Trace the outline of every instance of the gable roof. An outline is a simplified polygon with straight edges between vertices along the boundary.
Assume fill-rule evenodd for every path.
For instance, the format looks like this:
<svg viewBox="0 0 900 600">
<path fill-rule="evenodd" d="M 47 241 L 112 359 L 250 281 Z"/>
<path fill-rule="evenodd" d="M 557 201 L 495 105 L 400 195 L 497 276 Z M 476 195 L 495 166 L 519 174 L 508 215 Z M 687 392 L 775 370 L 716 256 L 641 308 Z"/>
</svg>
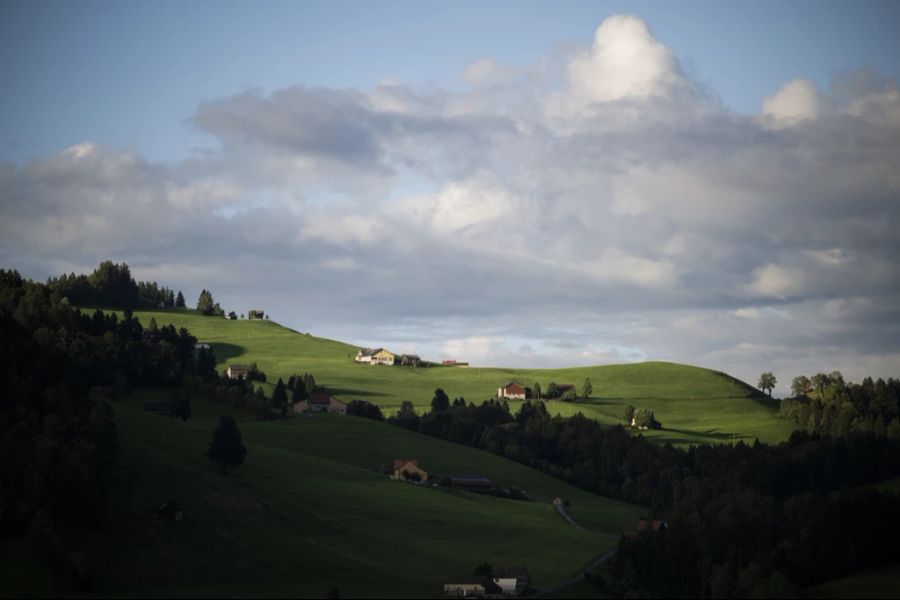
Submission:
<svg viewBox="0 0 900 600">
<path fill-rule="evenodd" d="M 530 578 L 528 571 L 524 567 L 514 566 L 504 566 L 502 567 L 498 567 L 494 569 L 493 578 L 496 579 L 517 578 L 521 577 Z"/>
<path fill-rule="evenodd" d="M 393 462 L 393 467 L 395 471 L 402 468 L 408 464 L 412 464 L 414 466 L 418 467 L 417 459 L 395 459 Z"/>
<path fill-rule="evenodd" d="M 513 382 L 510 382 L 503 387 L 504 390 L 519 394 L 524 394 L 526 391 L 525 387 L 517 383 Z"/>
</svg>

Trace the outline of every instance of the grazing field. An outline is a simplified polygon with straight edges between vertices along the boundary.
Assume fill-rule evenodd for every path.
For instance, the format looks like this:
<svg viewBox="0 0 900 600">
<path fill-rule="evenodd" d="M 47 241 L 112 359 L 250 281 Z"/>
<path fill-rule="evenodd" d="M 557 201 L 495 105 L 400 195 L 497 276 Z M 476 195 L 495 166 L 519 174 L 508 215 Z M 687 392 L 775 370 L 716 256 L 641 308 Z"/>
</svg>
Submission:
<svg viewBox="0 0 900 600">
<path fill-rule="evenodd" d="M 777 401 L 772 401 L 750 386 L 723 373 L 697 367 L 663 362 L 543 370 L 472 367 L 442 367 L 420 368 L 359 365 L 353 361 L 357 347 L 296 332 L 267 321 L 228 320 L 214 317 L 203 317 L 193 311 L 136 311 L 136 316 L 146 325 L 153 316 L 160 325 L 167 323 L 187 327 L 199 340 L 212 344 L 222 371 L 228 362 L 256 362 L 269 378 L 269 387 L 280 377 L 287 379 L 291 374 L 310 372 L 337 397 L 343 400 L 365 399 L 380 405 L 387 415 L 397 409 L 404 400 L 409 400 L 421 411 L 427 410 L 435 387 L 442 387 L 451 398 L 459 396 L 478 402 L 496 395 L 497 388 L 513 380 L 529 386 L 538 381 L 545 390 L 550 382 L 574 384 L 579 391 L 585 378 L 591 378 L 593 389 L 592 399 L 575 403 L 548 401 L 548 410 L 566 416 L 581 412 L 606 424 L 622 423 L 626 405 L 651 408 L 665 430 L 645 433 L 649 438 L 678 445 L 693 443 L 730 443 L 736 440 L 774 442 L 785 440 L 797 426 L 777 416 Z M 516 410 L 516 402 L 511 402 L 511 409 Z"/>
<path fill-rule="evenodd" d="M 379 422 L 327 414 L 295 416 L 280 421 L 254 422 L 251 415 L 195 397 L 192 418 L 186 421 L 144 412 L 143 401 L 166 398 L 167 392 L 142 390 L 118 402 L 116 410 L 122 452 L 115 475 L 112 521 L 107 530 L 91 535 L 90 554 L 95 564 L 104 566 L 95 577 L 94 590 L 101 594 L 133 596 L 283 596 L 322 597 L 335 585 L 343 597 L 440 597 L 445 578 L 469 574 L 481 562 L 527 566 L 537 587 L 549 587 L 575 574 L 594 557 L 614 547 L 622 530 L 632 529 L 645 509 L 587 493 L 529 468 L 491 454 L 420 435 Z M 378 467 L 400 457 L 417 458 L 428 472 L 475 473 L 526 490 L 535 500 L 517 501 L 393 481 L 377 473 Z M 246 464 L 226 475 L 203 456 L 219 414 L 232 414 L 239 423 L 248 452 Z M 185 508 L 183 522 L 162 521 L 153 514 L 153 507 L 172 498 Z M 574 529 L 556 513 L 549 501 L 558 495 L 571 501 L 571 513 L 587 530 Z"/>
<path fill-rule="evenodd" d="M 887 599 L 900 597 L 900 565 L 894 565 L 857 573 L 803 590 L 803 597 L 822 599 L 857 598 L 882 598 Z"/>
</svg>

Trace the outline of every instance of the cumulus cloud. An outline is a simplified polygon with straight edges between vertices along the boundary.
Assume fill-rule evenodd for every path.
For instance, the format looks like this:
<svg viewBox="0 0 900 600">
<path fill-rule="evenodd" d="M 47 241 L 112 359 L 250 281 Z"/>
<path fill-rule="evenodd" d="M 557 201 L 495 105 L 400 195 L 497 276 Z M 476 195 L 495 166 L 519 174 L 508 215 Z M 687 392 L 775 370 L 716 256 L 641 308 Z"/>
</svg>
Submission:
<svg viewBox="0 0 900 600">
<path fill-rule="evenodd" d="M 34 277 L 90 268 L 103 258 L 129 261 L 137 275 L 185 289 L 189 296 L 212 287 L 219 302 L 240 309 L 265 302 L 267 313 L 297 329 L 358 343 L 484 363 L 535 366 L 660 359 L 699 363 L 751 379 L 777 365 L 802 372 L 839 368 L 848 374 L 898 374 L 900 293 L 898 201 L 900 194 L 900 99 L 896 82 L 866 74 L 837 78 L 832 88 L 819 91 L 807 79 L 789 82 L 767 99 L 759 116 L 737 115 L 710 101 L 684 73 L 675 56 L 637 16 L 616 16 L 601 22 L 589 47 L 573 54 L 555 75 L 547 65 L 506 67 L 484 57 L 464 71 L 465 90 L 451 91 L 387 80 L 367 90 L 294 86 L 268 93 L 250 91 L 201 103 L 191 123 L 219 140 L 217 151 L 171 164 L 149 162 L 135 152 L 85 143 L 21 165 L 0 165 L 0 257 Z M 795 372 L 776 373 L 787 382 Z"/>
<path fill-rule="evenodd" d="M 764 100 L 762 112 L 770 124 L 776 127 L 783 127 L 814 119 L 819 117 L 821 100 L 813 82 L 807 79 L 796 79 L 787 83 L 774 95 Z"/>
<path fill-rule="evenodd" d="M 592 47 L 573 57 L 568 66 L 570 92 L 577 100 L 585 103 L 613 101 L 631 97 L 644 98 L 664 95 L 684 83 L 680 68 L 671 50 L 654 38 L 647 24 L 639 18 L 631 15 L 615 15 L 604 20 L 596 30 Z"/>
</svg>

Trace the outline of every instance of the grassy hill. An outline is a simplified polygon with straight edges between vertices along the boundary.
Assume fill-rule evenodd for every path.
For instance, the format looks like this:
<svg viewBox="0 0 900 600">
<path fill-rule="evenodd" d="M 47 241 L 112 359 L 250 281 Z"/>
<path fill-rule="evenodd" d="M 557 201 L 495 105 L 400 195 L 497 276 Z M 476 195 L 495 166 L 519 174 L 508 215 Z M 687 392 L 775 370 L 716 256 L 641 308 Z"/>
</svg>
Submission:
<svg viewBox="0 0 900 600">
<path fill-rule="evenodd" d="M 119 402 L 116 408 L 122 452 L 115 476 L 113 514 L 109 529 L 92 535 L 88 544 L 95 565 L 103 565 L 95 577 L 95 591 L 101 594 L 136 596 L 280 596 L 323 597 L 333 584 L 344 597 L 440 597 L 445 578 L 468 574 L 480 563 L 525 565 L 537 586 L 546 588 L 571 576 L 595 556 L 613 548 L 621 531 L 634 528 L 642 508 L 590 494 L 506 459 L 373 421 L 333 415 L 295 416 L 281 421 L 255 422 L 249 414 L 196 398 L 193 417 L 188 422 L 144 412 L 143 401 L 166 397 L 167 392 L 143 390 Z M 483 474 L 503 484 L 520 486 L 535 499 L 528 503 L 392 481 L 377 473 L 378 466 L 399 457 L 416 457 L 429 472 L 462 472 Z M 232 414 L 239 422 L 248 454 L 245 465 L 225 476 L 203 456 L 219 414 Z M 162 522 L 151 513 L 155 505 L 172 498 L 185 508 L 184 522 Z M 571 513 L 586 530 L 573 528 L 556 513 L 549 501 L 559 495 L 571 501 Z"/>
<path fill-rule="evenodd" d="M 663 362 L 557 369 L 460 368 L 456 367 L 408 368 L 363 365 L 353 362 L 357 347 L 296 332 L 267 321 L 231 321 L 220 318 L 201 316 L 191 311 L 136 311 L 136 316 L 146 325 L 153 316 L 160 325 L 167 323 L 186 327 L 202 341 L 212 344 L 220 364 L 255 361 L 268 376 L 270 383 L 297 373 L 311 372 L 341 400 L 365 399 L 378 404 L 389 414 L 405 400 L 412 401 L 419 410 L 427 410 L 435 387 L 442 387 L 451 398 L 461 396 L 470 401 L 480 401 L 496 395 L 497 388 L 513 380 L 529 386 L 538 381 L 545 390 L 549 382 L 575 384 L 579 390 L 584 379 L 590 377 L 593 387 L 593 398 L 576 403 L 550 402 L 548 407 L 552 413 L 567 416 L 580 412 L 607 424 L 621 423 L 627 405 L 652 408 L 665 430 L 645 433 L 652 438 L 677 444 L 704 442 L 730 442 L 738 439 L 776 442 L 787 438 L 796 426 L 776 415 L 776 404 L 748 385 L 725 374 L 697 367 Z"/>
</svg>

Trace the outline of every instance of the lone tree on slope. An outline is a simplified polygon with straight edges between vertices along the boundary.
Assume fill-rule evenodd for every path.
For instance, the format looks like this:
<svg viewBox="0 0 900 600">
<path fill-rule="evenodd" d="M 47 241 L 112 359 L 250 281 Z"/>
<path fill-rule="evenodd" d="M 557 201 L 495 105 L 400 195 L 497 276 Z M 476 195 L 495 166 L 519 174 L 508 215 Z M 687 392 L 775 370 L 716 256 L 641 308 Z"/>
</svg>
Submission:
<svg viewBox="0 0 900 600">
<path fill-rule="evenodd" d="M 772 391 L 775 386 L 777 382 L 776 378 L 773 373 L 769 372 L 763 372 L 760 376 L 757 386 L 760 390 L 766 391 L 771 398 Z"/>
<path fill-rule="evenodd" d="M 220 416 L 218 425 L 214 431 L 209 447 L 206 454 L 209 459 L 222 465 L 223 472 L 227 473 L 228 467 L 237 467 L 243 463 L 247 453 L 247 448 L 243 445 L 241 435 L 238 427 L 232 416 Z"/>
</svg>

